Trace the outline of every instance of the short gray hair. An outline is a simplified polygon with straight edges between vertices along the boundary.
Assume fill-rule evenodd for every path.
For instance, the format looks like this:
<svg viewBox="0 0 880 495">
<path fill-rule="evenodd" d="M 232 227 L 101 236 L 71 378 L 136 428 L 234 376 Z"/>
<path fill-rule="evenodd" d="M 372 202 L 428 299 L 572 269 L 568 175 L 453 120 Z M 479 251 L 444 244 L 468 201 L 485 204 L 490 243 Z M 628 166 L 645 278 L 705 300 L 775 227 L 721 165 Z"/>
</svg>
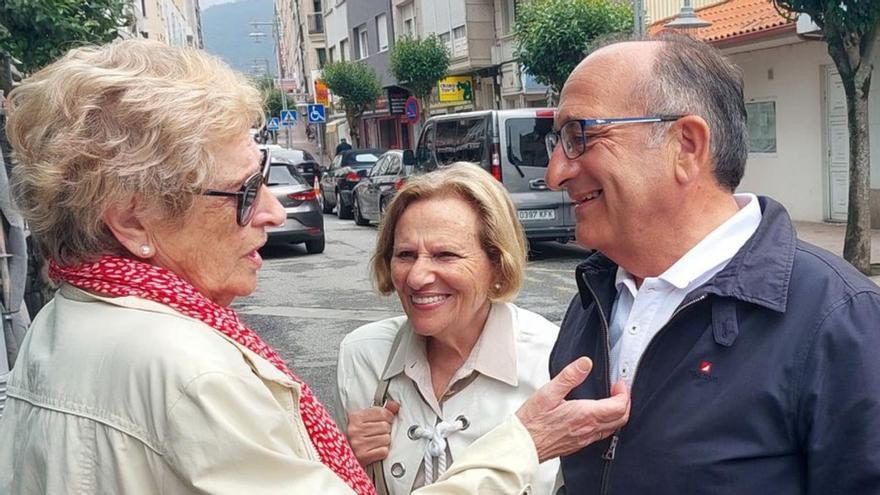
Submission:
<svg viewBox="0 0 880 495">
<path fill-rule="evenodd" d="M 214 177 L 214 150 L 218 146 L 242 135 L 262 118 L 260 93 L 240 74 L 215 57 L 196 49 L 171 47 L 153 40 L 126 40 L 105 45 L 76 48 L 26 80 L 10 94 L 7 130 L 14 152 L 12 192 L 34 236 L 45 254 L 63 265 L 91 260 L 106 254 L 126 253 L 103 222 L 102 214 L 113 205 L 124 205 L 137 195 L 148 200 L 145 209 L 171 222 L 181 223 L 193 205 L 193 192 L 204 188 Z"/>
<path fill-rule="evenodd" d="M 662 42 L 649 77 L 637 86 L 637 93 L 643 101 L 647 113 L 653 115 L 691 114 L 702 117 L 709 124 L 711 149 L 714 162 L 714 175 L 719 184 L 733 192 L 739 184 L 743 176 L 748 153 L 748 131 L 743 93 L 742 71 L 727 59 L 714 47 L 686 36 L 675 34 L 663 34 L 646 40 Z M 672 124 L 656 126 L 648 144 L 657 145 Z"/>
</svg>

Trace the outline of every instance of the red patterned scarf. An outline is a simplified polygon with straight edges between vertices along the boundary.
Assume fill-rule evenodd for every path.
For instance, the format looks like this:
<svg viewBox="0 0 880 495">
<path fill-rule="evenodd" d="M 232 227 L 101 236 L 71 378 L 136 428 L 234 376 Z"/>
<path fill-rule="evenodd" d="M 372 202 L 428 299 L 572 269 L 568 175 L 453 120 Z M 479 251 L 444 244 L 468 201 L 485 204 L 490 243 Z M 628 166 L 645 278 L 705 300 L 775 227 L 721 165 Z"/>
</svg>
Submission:
<svg viewBox="0 0 880 495">
<path fill-rule="evenodd" d="M 253 331 L 241 322 L 236 312 L 230 308 L 217 305 L 201 294 L 190 284 L 168 270 L 128 258 L 105 256 L 96 262 L 62 267 L 50 261 L 50 276 L 85 290 L 113 296 L 133 296 L 163 304 L 184 315 L 201 321 L 264 358 L 301 385 L 300 405 L 302 417 L 311 440 L 323 463 L 331 469 L 360 495 L 375 495 L 375 490 L 364 470 L 355 457 L 347 441 L 325 408 L 312 393 L 309 387 L 288 368 L 278 354 Z"/>
</svg>

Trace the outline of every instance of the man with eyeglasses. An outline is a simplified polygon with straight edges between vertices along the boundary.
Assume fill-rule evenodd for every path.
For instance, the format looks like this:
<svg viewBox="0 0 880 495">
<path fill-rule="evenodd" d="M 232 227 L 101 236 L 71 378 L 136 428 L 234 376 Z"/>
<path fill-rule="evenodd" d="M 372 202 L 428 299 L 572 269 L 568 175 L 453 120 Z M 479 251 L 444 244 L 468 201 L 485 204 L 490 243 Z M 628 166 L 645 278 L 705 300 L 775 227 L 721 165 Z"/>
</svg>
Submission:
<svg viewBox="0 0 880 495">
<path fill-rule="evenodd" d="M 579 294 L 572 299 L 550 361 L 551 375 L 584 353 L 594 360 L 594 372 L 569 398 L 592 399 L 607 397 L 613 382 L 622 381 L 632 389 L 632 410 L 629 422 L 611 437 L 561 459 L 567 494 L 880 494 L 880 302 L 878 287 L 840 258 L 797 239 L 786 209 L 768 197 L 734 193 L 744 173 L 748 141 L 741 72 L 715 49 L 687 38 L 667 36 L 653 40 L 619 43 L 594 51 L 574 70 L 563 88 L 553 130 L 546 139 L 551 158 L 545 182 L 553 189 L 565 190 L 573 201 L 578 244 L 596 250 L 575 270 Z"/>
</svg>

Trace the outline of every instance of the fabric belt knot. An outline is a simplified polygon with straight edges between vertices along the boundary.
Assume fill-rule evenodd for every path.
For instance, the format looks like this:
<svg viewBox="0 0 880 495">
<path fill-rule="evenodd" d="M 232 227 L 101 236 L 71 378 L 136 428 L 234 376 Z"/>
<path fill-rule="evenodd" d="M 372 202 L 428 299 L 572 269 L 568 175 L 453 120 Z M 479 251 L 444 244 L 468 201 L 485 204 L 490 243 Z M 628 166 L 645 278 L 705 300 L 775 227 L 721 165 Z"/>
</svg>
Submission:
<svg viewBox="0 0 880 495">
<path fill-rule="evenodd" d="M 436 458 L 437 474 L 437 478 L 441 477 L 445 472 L 447 468 L 447 438 L 451 435 L 466 428 L 468 421 L 461 416 L 452 422 L 441 421 L 432 428 L 416 427 L 413 432 L 413 437 L 427 439 L 428 441 L 425 449 L 424 462 L 425 485 L 429 485 L 436 481 L 433 468 Z"/>
</svg>

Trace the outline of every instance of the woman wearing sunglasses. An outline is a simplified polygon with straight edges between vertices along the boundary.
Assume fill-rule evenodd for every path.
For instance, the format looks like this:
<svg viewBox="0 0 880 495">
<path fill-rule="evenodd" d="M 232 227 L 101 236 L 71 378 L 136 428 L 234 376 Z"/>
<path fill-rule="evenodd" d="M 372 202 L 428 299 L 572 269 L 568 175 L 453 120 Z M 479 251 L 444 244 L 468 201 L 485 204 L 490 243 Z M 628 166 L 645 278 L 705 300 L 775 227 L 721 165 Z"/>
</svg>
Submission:
<svg viewBox="0 0 880 495">
<path fill-rule="evenodd" d="M 255 290 L 266 227 L 283 223 L 285 211 L 264 186 L 267 159 L 249 138 L 249 130 L 261 117 L 259 93 L 239 74 L 201 51 L 130 39 L 105 46 L 75 49 L 22 84 L 10 95 L 7 131 L 14 150 L 14 195 L 60 286 L 55 298 L 35 318 L 8 381 L 8 402 L 0 423 L 0 493 L 198 494 L 373 494 L 374 488 L 332 419 L 310 390 L 255 331 L 245 326 L 228 305 Z M 590 372 L 588 359 L 576 362 L 450 468 L 446 477 L 424 493 L 515 493 L 529 484 L 539 460 L 563 454 L 610 434 L 626 420 L 629 399 L 625 393 L 603 401 L 564 402 L 563 397 Z"/>
</svg>

